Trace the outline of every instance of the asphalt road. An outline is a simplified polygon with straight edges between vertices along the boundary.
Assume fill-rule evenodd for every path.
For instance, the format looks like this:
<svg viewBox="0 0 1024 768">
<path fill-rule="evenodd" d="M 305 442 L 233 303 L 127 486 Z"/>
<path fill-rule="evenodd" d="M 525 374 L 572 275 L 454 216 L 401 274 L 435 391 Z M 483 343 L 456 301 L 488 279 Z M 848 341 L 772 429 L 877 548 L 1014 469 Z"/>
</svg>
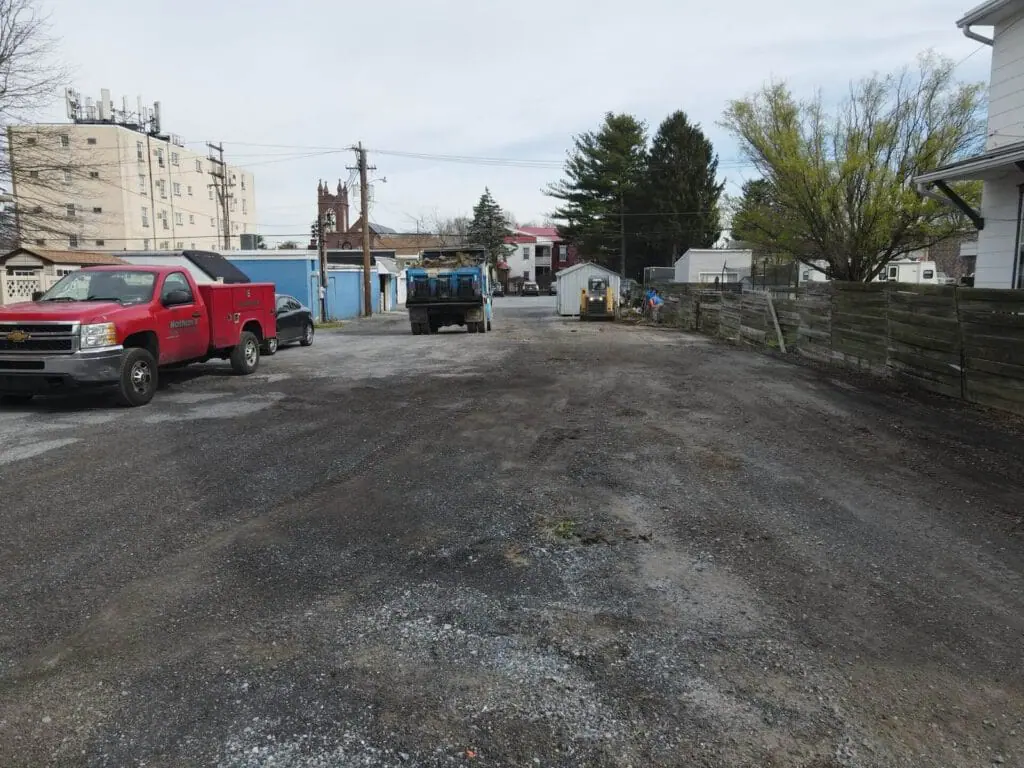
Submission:
<svg viewBox="0 0 1024 768">
<path fill-rule="evenodd" d="M 1022 467 L 1024 443 L 1008 422 L 941 401 L 925 401 L 679 332 L 556 320 L 550 297 L 497 299 L 494 332 L 413 337 L 403 316 L 379 317 L 320 334 L 312 349 L 285 348 L 251 377 L 233 377 L 222 364 L 169 374 L 151 406 L 128 411 L 100 400 L 42 401 L 0 415 L 0 766 L 436 766 L 469 762 L 483 766 L 976 766 L 1024 764 Z"/>
</svg>

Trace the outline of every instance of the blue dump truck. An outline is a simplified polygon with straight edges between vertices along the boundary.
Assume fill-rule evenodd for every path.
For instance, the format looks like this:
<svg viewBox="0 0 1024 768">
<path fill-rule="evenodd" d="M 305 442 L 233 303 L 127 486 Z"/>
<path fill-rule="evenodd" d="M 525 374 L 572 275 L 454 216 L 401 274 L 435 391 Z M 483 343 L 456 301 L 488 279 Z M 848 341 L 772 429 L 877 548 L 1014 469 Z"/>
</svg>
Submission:
<svg viewBox="0 0 1024 768">
<path fill-rule="evenodd" d="M 464 325 L 469 333 L 482 333 L 491 330 L 493 317 L 486 249 L 471 247 L 451 247 L 424 251 L 419 265 L 407 268 L 407 294 L 406 301 L 413 335 L 437 333 L 443 326 Z"/>
</svg>

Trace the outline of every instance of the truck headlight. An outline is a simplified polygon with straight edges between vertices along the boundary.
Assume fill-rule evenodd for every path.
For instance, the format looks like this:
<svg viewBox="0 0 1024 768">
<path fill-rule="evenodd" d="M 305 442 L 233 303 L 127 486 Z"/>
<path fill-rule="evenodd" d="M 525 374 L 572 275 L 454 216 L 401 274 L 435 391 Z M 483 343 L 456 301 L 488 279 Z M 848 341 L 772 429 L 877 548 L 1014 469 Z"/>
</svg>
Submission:
<svg viewBox="0 0 1024 768">
<path fill-rule="evenodd" d="M 80 331 L 80 349 L 92 349 L 117 345 L 117 338 L 115 325 L 112 323 L 101 323 L 99 324 L 90 324 L 82 325 Z"/>
</svg>

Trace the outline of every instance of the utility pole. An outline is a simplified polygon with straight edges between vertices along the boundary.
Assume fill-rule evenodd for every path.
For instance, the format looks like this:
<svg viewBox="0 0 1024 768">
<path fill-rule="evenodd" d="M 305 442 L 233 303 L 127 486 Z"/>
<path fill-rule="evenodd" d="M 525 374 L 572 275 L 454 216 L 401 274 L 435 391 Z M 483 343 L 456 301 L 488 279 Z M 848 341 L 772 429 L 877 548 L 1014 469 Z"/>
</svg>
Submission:
<svg viewBox="0 0 1024 768">
<path fill-rule="evenodd" d="M 372 295 L 370 274 L 371 262 L 369 204 L 368 171 L 377 169 L 367 165 L 367 154 L 360 141 L 357 147 L 353 148 L 356 153 L 358 162 L 357 166 L 360 178 L 360 202 L 362 226 L 363 275 L 364 315 L 369 317 L 372 313 Z"/>
<path fill-rule="evenodd" d="M 328 322 L 327 310 L 328 269 L 326 235 L 330 232 L 335 232 L 334 211 L 328 210 L 320 213 L 318 223 L 317 241 L 319 260 L 319 274 L 320 312 L 321 322 Z"/>
<path fill-rule="evenodd" d="M 224 153 L 223 144 L 206 143 L 211 152 L 209 159 L 215 168 L 209 172 L 214 179 L 213 184 L 221 207 L 222 217 L 224 224 L 224 249 L 231 250 L 230 202 L 232 195 L 229 189 L 231 185 L 227 175 L 227 170 L 224 160 Z M 217 153 L 216 158 L 213 153 Z"/>
</svg>

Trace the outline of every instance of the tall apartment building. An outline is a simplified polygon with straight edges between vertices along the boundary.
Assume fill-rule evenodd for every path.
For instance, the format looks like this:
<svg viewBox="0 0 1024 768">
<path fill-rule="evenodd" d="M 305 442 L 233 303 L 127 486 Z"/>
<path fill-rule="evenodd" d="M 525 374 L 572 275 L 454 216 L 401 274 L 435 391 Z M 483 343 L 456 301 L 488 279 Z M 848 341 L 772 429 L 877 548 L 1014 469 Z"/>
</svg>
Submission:
<svg viewBox="0 0 1024 768">
<path fill-rule="evenodd" d="M 111 122 L 73 122 L 65 124 L 40 124 L 10 127 L 8 133 L 13 194 L 21 245 L 55 249 L 76 248 L 94 250 L 240 249 L 242 235 L 256 232 L 255 193 L 253 175 L 231 165 L 222 169 L 229 201 L 225 217 L 219 194 L 221 167 L 205 154 L 186 149 L 179 138 Z"/>
</svg>

